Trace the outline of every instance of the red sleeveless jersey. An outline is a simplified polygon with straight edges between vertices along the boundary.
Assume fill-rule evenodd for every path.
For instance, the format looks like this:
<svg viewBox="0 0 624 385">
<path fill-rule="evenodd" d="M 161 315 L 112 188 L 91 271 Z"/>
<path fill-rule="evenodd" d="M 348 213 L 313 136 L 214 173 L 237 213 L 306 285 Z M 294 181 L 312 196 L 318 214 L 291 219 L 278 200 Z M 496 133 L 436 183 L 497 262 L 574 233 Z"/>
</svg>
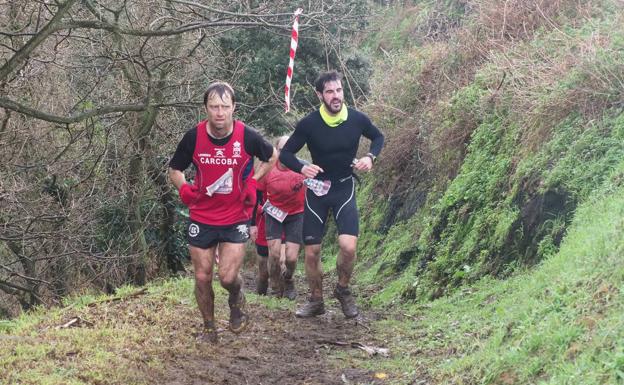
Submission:
<svg viewBox="0 0 624 385">
<path fill-rule="evenodd" d="M 239 223 L 251 219 L 242 201 L 242 191 L 246 178 L 251 177 L 253 168 L 252 157 L 244 149 L 244 135 L 245 127 L 243 123 L 237 120 L 234 124 L 233 132 L 228 142 L 220 147 L 211 142 L 206 129 L 206 121 L 200 122 L 197 126 L 196 144 L 193 155 L 193 159 L 197 172 L 194 183 L 200 193 L 200 197 L 189 208 L 191 220 L 208 225 L 223 226 Z"/>
</svg>

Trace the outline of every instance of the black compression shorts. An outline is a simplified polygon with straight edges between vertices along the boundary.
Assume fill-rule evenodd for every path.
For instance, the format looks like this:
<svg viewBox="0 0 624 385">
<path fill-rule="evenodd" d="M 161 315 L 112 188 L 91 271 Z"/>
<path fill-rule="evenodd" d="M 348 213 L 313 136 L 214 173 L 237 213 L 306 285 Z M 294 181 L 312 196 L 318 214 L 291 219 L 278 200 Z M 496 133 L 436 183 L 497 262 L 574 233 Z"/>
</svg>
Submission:
<svg viewBox="0 0 624 385">
<path fill-rule="evenodd" d="M 249 238 L 249 226 L 247 222 L 225 226 L 212 226 L 193 221 L 191 221 L 188 227 L 187 236 L 187 240 L 190 245 L 203 249 L 207 249 L 221 242 L 236 243 L 245 243 Z"/>
<path fill-rule="evenodd" d="M 303 232 L 304 244 L 309 245 L 320 244 L 322 240 L 329 211 L 331 209 L 336 223 L 339 235 L 343 234 L 357 236 L 359 235 L 359 216 L 355 196 L 355 181 L 353 177 L 347 177 L 333 182 L 327 194 L 322 196 L 317 196 L 314 192 L 309 189 L 306 190 L 306 198 L 304 215 Z"/>
</svg>

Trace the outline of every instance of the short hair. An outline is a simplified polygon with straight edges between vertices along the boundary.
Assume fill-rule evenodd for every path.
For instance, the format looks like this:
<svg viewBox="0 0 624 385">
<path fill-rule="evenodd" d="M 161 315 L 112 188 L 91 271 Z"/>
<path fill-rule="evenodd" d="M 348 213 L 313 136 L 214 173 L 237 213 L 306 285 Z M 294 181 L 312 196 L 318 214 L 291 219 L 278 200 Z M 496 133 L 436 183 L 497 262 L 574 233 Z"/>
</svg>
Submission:
<svg viewBox="0 0 624 385">
<path fill-rule="evenodd" d="M 334 81 L 341 81 L 343 77 L 342 74 L 334 70 L 329 71 L 320 73 L 315 81 L 315 90 L 321 93 L 324 91 L 324 87 L 327 82 Z"/>
<path fill-rule="evenodd" d="M 204 105 L 206 105 L 208 100 L 213 94 L 217 94 L 222 100 L 225 94 L 229 94 L 233 104 L 237 101 L 235 99 L 235 94 L 233 89 L 231 85 L 226 82 L 218 81 L 210 84 L 204 94 Z"/>
</svg>

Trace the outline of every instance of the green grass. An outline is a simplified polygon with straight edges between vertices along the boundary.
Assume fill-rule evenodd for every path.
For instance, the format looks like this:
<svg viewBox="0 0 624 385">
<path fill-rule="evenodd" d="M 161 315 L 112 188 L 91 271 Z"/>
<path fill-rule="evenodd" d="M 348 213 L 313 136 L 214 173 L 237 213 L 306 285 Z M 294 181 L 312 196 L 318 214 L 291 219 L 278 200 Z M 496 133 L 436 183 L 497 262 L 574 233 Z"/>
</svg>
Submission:
<svg viewBox="0 0 624 385">
<path fill-rule="evenodd" d="M 417 1 L 410 10 L 391 7 L 377 23 L 377 33 L 366 42 L 370 51 L 379 51 L 384 63 L 378 75 L 380 103 L 387 107 L 371 117 L 390 137 L 418 123 L 418 139 L 435 142 L 423 167 L 431 167 L 434 186 L 421 212 L 380 232 L 389 205 L 372 189 L 379 180 L 365 180 L 358 194 L 362 214 L 359 262 L 353 279 L 366 311 L 388 316 L 371 324 L 375 337 L 383 340 L 393 355 L 387 359 L 361 360 L 352 354 L 336 353 L 342 366 L 353 366 L 354 360 L 376 372 L 389 373 L 388 383 L 490 384 L 624 384 L 624 268 L 624 187 L 622 90 L 621 86 L 624 39 L 619 5 L 612 1 L 596 2 L 595 10 L 562 27 L 539 29 L 529 41 L 498 41 L 481 63 L 470 63 L 470 46 L 464 51 L 442 38 L 431 43 L 414 37 L 433 26 L 450 27 L 463 13 L 463 1 Z M 191 278 L 154 281 L 140 302 L 123 300 L 137 292 L 135 287 L 121 287 L 116 294 L 120 299 L 89 293 L 65 299 L 61 308 L 37 309 L 11 321 L 0 321 L 0 384 L 90 384 L 149 383 L 141 373 L 160 370 L 162 353 L 170 349 L 185 352 L 179 329 L 192 330 L 199 321 Z M 524 240 L 529 236 L 515 227 L 526 202 L 545 192 L 558 192 L 576 207 L 542 222 L 533 236 L 538 246 L 528 254 L 534 267 L 523 266 L 524 249 L 504 248 L 509 239 Z M 338 251 L 334 223 L 330 224 L 322 249 L 324 272 L 334 271 Z M 294 311 L 294 302 L 249 294 L 248 301 L 270 309 Z M 499 271 L 513 274 L 507 281 L 489 277 L 493 258 L 511 265 Z M 114 226 L 123 213 L 115 209 L 104 212 L 103 223 Z M 467 132 L 463 147 L 438 147 L 442 141 L 460 137 Z M 217 313 L 225 310 L 225 292 L 215 283 Z M 455 67 L 475 65 L 474 80 Z M 449 295 L 430 302 L 405 303 L 407 297 L 425 301 L 442 293 Z M 78 316 L 81 328 L 58 328 Z M 475 9 L 467 15 L 474 22 L 481 11 Z M 434 96 L 434 90 L 446 88 L 448 93 Z M 553 239 L 565 233 L 561 246 Z M 303 263 L 299 263 L 297 275 L 303 275 Z M 424 272 L 418 264 L 429 262 Z M 458 170 L 446 169 L 456 162 Z M 464 34 L 478 33 L 465 28 Z"/>
<path fill-rule="evenodd" d="M 389 314 L 384 320 L 371 322 L 373 336 L 391 350 L 391 357 L 370 359 L 356 354 L 336 353 L 340 365 L 346 367 L 357 365 L 389 376 L 383 383 L 404 384 L 422 379 L 441 384 L 624 384 L 624 303 L 621 292 L 624 287 L 624 272 L 622 268 L 624 217 L 624 165 L 620 165 L 599 193 L 579 208 L 559 251 L 542 262 L 537 268 L 520 272 L 506 281 L 486 277 L 473 286 L 461 288 L 452 295 L 426 304 L 400 304 L 393 295 L 400 287 L 411 284 L 404 277 L 389 284 L 382 293 L 370 300 L 368 311 Z M 63 308 L 38 309 L 9 322 L 3 322 L 0 334 L 4 345 L 0 359 L 1 382 L 13 384 L 147 384 L 146 371 L 158 371 L 163 365 L 161 353 L 173 349 L 183 354 L 188 348 L 178 334 L 181 318 L 189 329 L 198 321 L 191 278 L 181 278 L 152 283 L 140 301 L 124 301 L 138 292 L 132 286 L 118 290 L 116 302 L 111 297 L 90 295 L 66 301 Z M 249 301 L 276 310 L 294 309 L 293 302 L 249 294 Z M 225 308 L 225 292 L 215 284 L 218 312 Z M 77 328 L 58 328 L 72 317 L 79 317 L 84 324 Z M 371 279 L 363 273 L 362 280 Z"/>
<path fill-rule="evenodd" d="M 178 336 L 180 314 L 188 314 L 183 319 L 189 328 L 194 328 L 193 323 L 198 320 L 192 292 L 192 279 L 185 278 L 156 282 L 150 285 L 145 293 L 137 292 L 136 288 L 122 287 L 115 296 L 96 296 L 88 295 L 66 299 L 63 307 L 47 309 L 37 309 L 2 325 L 0 332 L 3 348 L 0 354 L 0 384 L 146 384 L 145 371 L 158 370 L 161 363 L 158 353 L 171 349 L 187 349 Z M 69 321 L 78 318 L 77 327 L 61 327 Z M 217 297 L 218 311 L 223 308 L 224 295 Z M 126 301 L 125 297 L 140 296 L 141 301 Z"/>
<path fill-rule="evenodd" d="M 478 284 L 424 306 L 420 304 L 402 307 L 399 312 L 407 314 L 402 321 L 390 320 L 378 323 L 374 329 L 394 348 L 393 358 L 383 363 L 375 363 L 372 369 L 398 372 L 409 378 L 416 372 L 434 379 L 434 383 L 459 384 L 624 384 L 624 321 L 622 315 L 624 307 L 621 291 L 624 287 L 623 253 L 624 249 L 624 187 L 620 186 L 621 173 L 616 173 L 602 193 L 580 207 L 559 251 L 535 269 L 522 272 L 507 280 L 483 279 Z"/>
<path fill-rule="evenodd" d="M 113 296 L 87 294 L 66 299 L 61 307 L 45 309 L 39 308 L 10 321 L 0 322 L 0 384 L 150 384 L 150 373 L 157 375 L 166 365 L 166 360 L 173 354 L 183 357 L 196 355 L 192 333 L 198 330 L 201 322 L 194 296 L 194 282 L 191 276 L 186 278 L 166 279 L 153 282 L 144 289 L 128 286 L 121 287 Z M 260 305 L 269 309 L 294 311 L 296 304 L 292 301 L 248 293 L 247 300 L 250 304 Z M 221 326 L 227 318 L 227 293 L 218 283 L 214 281 L 216 319 Z M 78 323 L 71 327 L 61 327 L 71 320 L 78 318 Z"/>
</svg>

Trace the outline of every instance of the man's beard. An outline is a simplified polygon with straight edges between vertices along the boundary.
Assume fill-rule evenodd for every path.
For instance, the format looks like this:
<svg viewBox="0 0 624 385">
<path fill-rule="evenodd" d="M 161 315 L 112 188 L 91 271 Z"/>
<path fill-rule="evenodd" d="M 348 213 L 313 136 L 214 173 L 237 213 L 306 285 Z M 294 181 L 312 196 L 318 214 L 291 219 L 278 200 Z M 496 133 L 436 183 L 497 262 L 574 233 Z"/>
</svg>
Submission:
<svg viewBox="0 0 624 385">
<path fill-rule="evenodd" d="M 323 100 L 323 105 L 324 103 L 325 107 L 330 113 L 335 114 L 339 113 L 341 111 L 343 104 L 343 102 L 340 103 L 340 105 L 337 110 L 336 110 L 331 107 L 331 103 L 328 103 Z"/>
</svg>

